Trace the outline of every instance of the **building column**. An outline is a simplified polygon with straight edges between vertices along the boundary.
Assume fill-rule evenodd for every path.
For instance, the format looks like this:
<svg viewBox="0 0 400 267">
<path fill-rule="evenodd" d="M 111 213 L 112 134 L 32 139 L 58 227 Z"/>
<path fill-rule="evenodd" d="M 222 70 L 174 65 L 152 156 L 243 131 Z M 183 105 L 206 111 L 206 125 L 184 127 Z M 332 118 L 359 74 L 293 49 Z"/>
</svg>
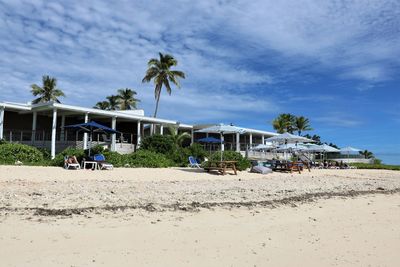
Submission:
<svg viewBox="0 0 400 267">
<path fill-rule="evenodd" d="M 4 139 L 4 114 L 5 112 L 4 107 L 0 107 L 0 140 Z"/>
<path fill-rule="evenodd" d="M 150 125 L 150 136 L 152 136 L 154 132 L 154 125 L 152 122 Z"/>
<path fill-rule="evenodd" d="M 240 152 L 240 133 L 236 133 L 236 152 Z"/>
<path fill-rule="evenodd" d="M 65 125 L 65 115 L 62 115 L 61 120 L 61 126 L 60 137 L 60 141 L 65 141 L 65 131 L 64 127 Z"/>
<path fill-rule="evenodd" d="M 225 147 L 224 146 L 224 136 L 225 135 L 221 134 L 221 151 L 224 151 Z"/>
<path fill-rule="evenodd" d="M 194 142 L 194 131 L 192 127 L 191 132 L 191 146 Z"/>
<path fill-rule="evenodd" d="M 88 133 L 84 133 L 83 142 L 83 149 L 87 149 L 88 147 Z M 88 117 L 89 113 L 85 113 L 84 123 L 88 123 L 89 117 L 89 115 Z"/>
<path fill-rule="evenodd" d="M 142 133 L 141 128 L 141 123 L 139 120 L 137 123 L 137 145 L 136 149 L 140 147 L 141 139 L 141 131 Z"/>
<path fill-rule="evenodd" d="M 264 146 L 265 142 L 265 137 L 266 136 L 262 135 L 262 143 Z"/>
<path fill-rule="evenodd" d="M 116 135 L 114 132 L 111 136 L 111 151 L 116 151 Z M 116 130 L 116 117 L 113 117 L 112 120 L 112 127 L 110 127 L 114 130 Z"/>
<path fill-rule="evenodd" d="M 161 123 L 160 128 L 160 135 L 164 135 L 163 134 L 164 127 Z"/>
<path fill-rule="evenodd" d="M 32 123 L 32 127 L 31 142 L 34 143 L 36 138 L 37 121 L 37 112 L 33 112 Z"/>
<path fill-rule="evenodd" d="M 55 107 L 53 110 L 52 131 L 51 138 L 51 158 L 53 159 L 55 158 L 56 150 L 56 136 L 57 118 L 57 110 Z"/>
<path fill-rule="evenodd" d="M 249 138 L 250 149 L 252 147 L 253 141 L 253 136 L 251 132 Z"/>
</svg>

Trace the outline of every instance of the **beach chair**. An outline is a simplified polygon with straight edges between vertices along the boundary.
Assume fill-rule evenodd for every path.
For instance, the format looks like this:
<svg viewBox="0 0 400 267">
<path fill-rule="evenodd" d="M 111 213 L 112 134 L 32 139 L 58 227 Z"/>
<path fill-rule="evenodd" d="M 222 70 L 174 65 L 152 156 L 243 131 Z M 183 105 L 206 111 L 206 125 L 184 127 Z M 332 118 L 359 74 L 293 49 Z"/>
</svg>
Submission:
<svg viewBox="0 0 400 267">
<path fill-rule="evenodd" d="M 64 169 L 79 169 L 81 168 L 79 162 L 77 161 L 75 156 L 71 156 L 73 157 L 67 155 L 67 156 L 64 157 Z M 69 162 L 69 159 L 72 158 L 74 159 L 74 162 Z"/>
<path fill-rule="evenodd" d="M 111 170 L 113 169 L 113 165 L 112 164 L 107 162 L 104 155 L 102 154 L 95 154 L 93 157 L 93 161 L 97 162 L 98 168 L 101 170 Z"/>
<path fill-rule="evenodd" d="M 196 159 L 192 156 L 189 156 L 189 167 L 196 168 L 201 168 L 200 164 L 198 163 Z"/>
</svg>

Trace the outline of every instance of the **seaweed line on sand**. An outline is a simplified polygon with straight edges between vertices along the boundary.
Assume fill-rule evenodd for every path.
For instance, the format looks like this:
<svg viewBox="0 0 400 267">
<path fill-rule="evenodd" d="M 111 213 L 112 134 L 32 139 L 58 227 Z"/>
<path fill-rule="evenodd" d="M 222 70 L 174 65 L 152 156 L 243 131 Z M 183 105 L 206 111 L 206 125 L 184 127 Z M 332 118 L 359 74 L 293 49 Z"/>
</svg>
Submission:
<svg viewBox="0 0 400 267">
<path fill-rule="evenodd" d="M 57 209 L 33 207 L 21 208 L 0 207 L 0 211 L 12 212 L 25 211 L 34 211 L 34 216 L 67 216 L 88 214 L 92 212 L 111 211 L 115 212 L 133 209 L 141 209 L 150 212 L 177 211 L 198 212 L 200 208 L 211 209 L 216 207 L 227 208 L 236 208 L 245 207 L 249 208 L 256 207 L 264 207 L 275 208 L 281 205 L 289 205 L 293 207 L 297 207 L 296 203 L 300 203 L 312 202 L 321 199 L 327 199 L 337 197 L 349 198 L 358 196 L 376 194 L 391 194 L 400 193 L 400 188 L 390 190 L 386 190 L 383 188 L 377 188 L 376 190 L 358 191 L 352 190 L 344 192 L 322 192 L 310 193 L 279 199 L 260 201 L 251 201 L 245 202 L 241 201 L 235 202 L 206 202 L 202 203 L 198 202 L 166 204 L 156 204 L 150 203 L 143 205 L 108 206 Z"/>
</svg>

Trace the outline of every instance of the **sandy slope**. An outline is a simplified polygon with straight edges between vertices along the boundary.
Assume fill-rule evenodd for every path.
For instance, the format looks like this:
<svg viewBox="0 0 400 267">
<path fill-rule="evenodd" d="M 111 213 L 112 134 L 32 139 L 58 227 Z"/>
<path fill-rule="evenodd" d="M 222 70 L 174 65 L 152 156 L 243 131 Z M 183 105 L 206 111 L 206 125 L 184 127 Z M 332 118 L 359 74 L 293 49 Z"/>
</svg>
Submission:
<svg viewBox="0 0 400 267">
<path fill-rule="evenodd" d="M 307 266 L 400 266 L 400 172 L 367 170 L 315 170 L 298 174 L 279 174 L 261 175 L 242 172 L 238 175 L 217 176 L 188 169 L 117 169 L 113 171 L 68 171 L 56 168 L 0 166 L 0 266 Z"/>
<path fill-rule="evenodd" d="M 274 209 L 261 208 L 249 209 L 243 208 L 229 210 L 225 209 L 205 210 L 195 213 L 178 211 L 174 212 L 148 212 L 137 210 L 114 213 L 93 214 L 89 217 L 77 216 L 62 219 L 50 217 L 28 219 L 20 215 L 12 214 L 2 218 L 0 225 L 0 249 L 1 266 L 175 266 L 400 266 L 400 194 L 363 196 L 352 199 L 337 198 L 304 204 L 296 208 L 285 206 Z"/>
</svg>

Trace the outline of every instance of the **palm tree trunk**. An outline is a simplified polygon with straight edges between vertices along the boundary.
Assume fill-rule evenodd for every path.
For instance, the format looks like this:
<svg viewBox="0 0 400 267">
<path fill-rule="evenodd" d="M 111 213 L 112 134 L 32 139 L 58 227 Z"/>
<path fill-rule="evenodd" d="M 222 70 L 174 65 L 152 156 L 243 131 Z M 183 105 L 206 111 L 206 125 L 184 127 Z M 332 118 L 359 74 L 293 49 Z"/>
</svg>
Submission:
<svg viewBox="0 0 400 267">
<path fill-rule="evenodd" d="M 157 96 L 156 103 L 156 109 L 154 111 L 154 117 L 153 115 L 154 118 L 157 117 L 158 105 L 158 104 L 160 101 L 160 92 Z"/>
</svg>

